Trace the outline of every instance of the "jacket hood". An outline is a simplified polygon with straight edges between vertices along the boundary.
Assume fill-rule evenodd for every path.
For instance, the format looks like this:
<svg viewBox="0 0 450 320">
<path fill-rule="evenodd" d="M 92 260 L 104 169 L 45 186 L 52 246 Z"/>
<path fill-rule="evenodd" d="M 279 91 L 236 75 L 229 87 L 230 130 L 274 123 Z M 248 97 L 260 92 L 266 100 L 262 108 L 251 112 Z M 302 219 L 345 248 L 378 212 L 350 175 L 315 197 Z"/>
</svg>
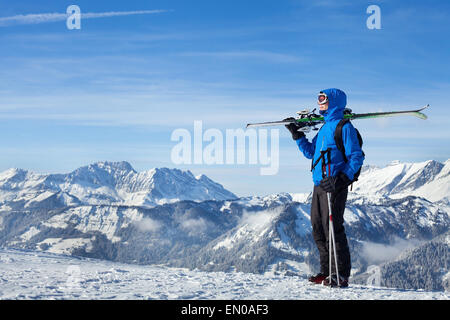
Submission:
<svg viewBox="0 0 450 320">
<path fill-rule="evenodd" d="M 338 120 L 343 119 L 344 114 L 344 110 L 346 106 L 347 102 L 347 96 L 342 90 L 334 88 L 329 88 L 331 89 L 327 89 L 320 91 L 327 95 L 329 101 L 329 105 L 328 109 L 324 114 L 324 120 L 327 121 Z"/>
</svg>

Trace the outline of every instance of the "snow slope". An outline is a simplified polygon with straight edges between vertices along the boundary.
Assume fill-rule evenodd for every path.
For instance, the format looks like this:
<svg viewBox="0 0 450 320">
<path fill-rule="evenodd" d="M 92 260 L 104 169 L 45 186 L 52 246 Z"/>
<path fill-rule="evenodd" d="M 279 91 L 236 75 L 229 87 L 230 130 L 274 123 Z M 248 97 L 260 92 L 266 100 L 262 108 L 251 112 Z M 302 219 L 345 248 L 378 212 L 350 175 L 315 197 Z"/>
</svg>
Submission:
<svg viewBox="0 0 450 320">
<path fill-rule="evenodd" d="M 83 258 L 76 258 L 48 253 L 29 251 L 0 249 L 0 299 L 167 299 L 183 299 L 268 300 L 314 300 L 363 300 L 448 300 L 450 296 L 448 292 L 429 292 L 418 290 L 400 290 L 364 285 L 352 285 L 346 289 L 332 289 L 318 285 L 309 285 L 306 279 L 298 277 L 287 277 L 270 274 L 259 275 L 246 273 L 202 272 L 178 268 L 169 268 L 161 266 L 140 266 Z"/>
</svg>

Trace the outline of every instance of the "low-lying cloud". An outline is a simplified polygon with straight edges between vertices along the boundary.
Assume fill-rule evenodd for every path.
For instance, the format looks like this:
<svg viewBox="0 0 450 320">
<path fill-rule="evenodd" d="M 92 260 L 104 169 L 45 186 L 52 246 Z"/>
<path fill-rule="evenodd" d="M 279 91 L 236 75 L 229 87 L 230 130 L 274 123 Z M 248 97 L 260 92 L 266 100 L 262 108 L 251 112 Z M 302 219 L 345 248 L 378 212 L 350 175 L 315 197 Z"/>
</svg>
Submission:
<svg viewBox="0 0 450 320">
<path fill-rule="evenodd" d="M 202 218 L 198 218 L 200 219 L 188 219 L 181 222 L 181 228 L 189 232 L 189 234 L 197 234 L 205 232 L 207 229 L 207 222 Z"/>
<path fill-rule="evenodd" d="M 255 231 L 259 231 L 263 230 L 268 227 L 276 216 L 280 215 L 283 211 L 283 205 L 275 208 L 259 211 L 244 211 L 242 216 L 239 222 L 240 225 L 246 225 L 250 229 Z"/>
<path fill-rule="evenodd" d="M 134 222 L 134 225 L 139 231 L 144 232 L 155 232 L 159 230 L 162 226 L 162 223 L 153 219 L 146 217 L 141 220 L 137 221 Z"/>
<path fill-rule="evenodd" d="M 378 243 L 368 242 L 364 243 L 362 250 L 362 254 L 367 260 L 369 264 L 380 264 L 386 262 L 391 261 L 395 259 L 406 250 L 413 248 L 420 245 L 420 241 L 411 239 L 407 240 L 399 238 L 396 238 L 392 244 L 387 245 Z"/>
</svg>

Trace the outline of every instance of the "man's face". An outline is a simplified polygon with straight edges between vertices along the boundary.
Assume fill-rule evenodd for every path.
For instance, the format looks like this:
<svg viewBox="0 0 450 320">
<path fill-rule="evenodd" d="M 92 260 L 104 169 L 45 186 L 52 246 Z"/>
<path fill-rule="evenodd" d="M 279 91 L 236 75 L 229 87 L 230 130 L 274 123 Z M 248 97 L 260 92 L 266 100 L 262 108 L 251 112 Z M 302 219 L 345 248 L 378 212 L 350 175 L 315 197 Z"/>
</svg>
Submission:
<svg viewBox="0 0 450 320">
<path fill-rule="evenodd" d="M 328 101 L 324 104 L 320 104 L 318 103 L 320 111 L 324 111 L 328 110 L 329 103 Z"/>
</svg>

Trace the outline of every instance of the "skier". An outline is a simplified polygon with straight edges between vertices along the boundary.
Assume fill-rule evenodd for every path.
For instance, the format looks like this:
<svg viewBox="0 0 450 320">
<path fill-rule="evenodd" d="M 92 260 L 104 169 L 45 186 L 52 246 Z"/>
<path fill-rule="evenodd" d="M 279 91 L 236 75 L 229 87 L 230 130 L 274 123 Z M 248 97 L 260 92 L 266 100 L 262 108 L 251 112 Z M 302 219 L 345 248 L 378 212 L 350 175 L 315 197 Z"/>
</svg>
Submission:
<svg viewBox="0 0 450 320">
<path fill-rule="evenodd" d="M 332 88 L 321 91 L 318 96 L 319 113 L 324 116 L 325 122 L 310 143 L 304 133 L 297 130 L 301 127 L 294 123 L 285 126 L 290 131 L 300 150 L 306 158 L 312 159 L 312 169 L 314 186 L 311 207 L 311 220 L 313 237 L 319 251 L 320 261 L 320 273 L 309 278 L 309 282 L 331 286 L 337 286 L 338 282 L 336 274 L 329 274 L 329 235 L 328 230 L 329 218 L 327 192 L 331 194 L 331 210 L 333 217 L 333 227 L 335 238 L 338 263 L 339 287 L 347 287 L 351 269 L 351 262 L 350 253 L 344 226 L 344 214 L 348 190 L 348 186 L 352 183 L 354 176 L 362 166 L 364 157 L 357 135 L 356 130 L 350 122 L 342 126 L 342 137 L 346 159 L 336 145 L 335 140 L 335 132 L 337 125 L 344 116 L 344 111 L 347 101 L 346 93 L 338 89 Z M 328 158 L 323 152 L 329 148 Z M 337 270 L 332 259 L 332 270 Z"/>
</svg>

